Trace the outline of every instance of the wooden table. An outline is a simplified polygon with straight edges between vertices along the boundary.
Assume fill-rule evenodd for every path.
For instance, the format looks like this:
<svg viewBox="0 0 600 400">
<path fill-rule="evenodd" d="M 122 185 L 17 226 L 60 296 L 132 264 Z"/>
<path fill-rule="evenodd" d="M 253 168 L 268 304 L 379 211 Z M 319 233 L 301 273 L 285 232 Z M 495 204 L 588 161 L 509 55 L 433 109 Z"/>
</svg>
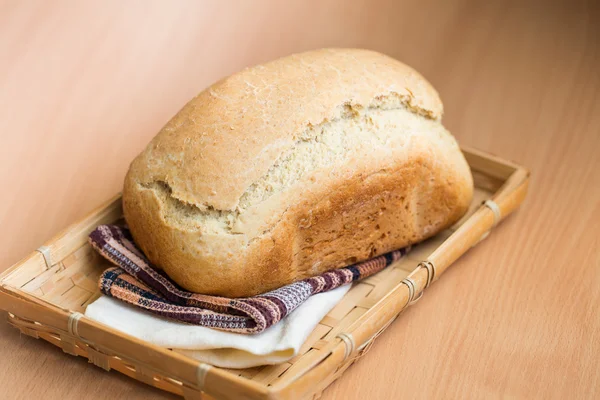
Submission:
<svg viewBox="0 0 600 400">
<path fill-rule="evenodd" d="M 291 2 L 96 2 L 1 2 L 0 11 L 0 182 L 4 192 L 0 200 L 0 269 L 4 269 L 55 233 L 118 191 L 129 161 L 185 101 L 211 82 L 242 67 L 292 52 L 329 45 L 367 47 L 386 52 L 417 68 L 438 88 L 446 106 L 445 123 L 463 144 L 495 153 L 529 167 L 533 173 L 529 196 L 521 210 L 498 227 L 488 239 L 458 261 L 415 307 L 411 307 L 377 341 L 368 354 L 325 392 L 324 399 L 396 399 L 401 393 L 407 398 L 600 398 L 600 27 L 594 2 L 502 1 L 355 1 L 330 0 L 311 4 L 300 0 Z M 41 341 L 25 337 L 2 322 L 0 326 L 0 379 L 2 398 L 118 398 L 137 399 L 170 398 L 161 392 L 114 373 L 106 373 Z"/>
</svg>

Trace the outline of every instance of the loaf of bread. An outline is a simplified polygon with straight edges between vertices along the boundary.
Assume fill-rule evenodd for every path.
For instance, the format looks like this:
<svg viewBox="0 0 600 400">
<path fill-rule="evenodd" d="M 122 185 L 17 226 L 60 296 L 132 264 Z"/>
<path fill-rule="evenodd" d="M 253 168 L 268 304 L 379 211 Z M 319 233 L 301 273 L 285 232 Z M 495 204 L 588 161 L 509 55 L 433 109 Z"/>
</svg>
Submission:
<svg viewBox="0 0 600 400">
<path fill-rule="evenodd" d="M 194 292 L 238 298 L 261 293 L 334 268 L 339 268 L 426 239 L 454 223 L 465 213 L 472 198 L 473 185 L 470 170 L 453 136 L 441 125 L 442 104 L 437 93 L 425 79 L 408 66 L 377 52 L 351 49 L 325 49 L 294 55 L 244 70 L 214 84 L 190 101 L 158 134 L 132 164 L 124 182 L 123 201 L 125 217 L 136 243 L 156 266 L 162 269 L 180 286 Z"/>
</svg>

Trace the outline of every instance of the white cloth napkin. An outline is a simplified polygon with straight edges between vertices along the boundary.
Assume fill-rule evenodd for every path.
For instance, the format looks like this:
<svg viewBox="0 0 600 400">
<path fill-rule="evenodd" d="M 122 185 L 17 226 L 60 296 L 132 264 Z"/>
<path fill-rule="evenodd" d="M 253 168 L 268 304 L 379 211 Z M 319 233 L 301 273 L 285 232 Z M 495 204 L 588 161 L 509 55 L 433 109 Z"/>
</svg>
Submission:
<svg viewBox="0 0 600 400">
<path fill-rule="evenodd" d="M 166 347 L 215 366 L 229 368 L 247 368 L 262 365 L 283 363 L 295 356 L 306 339 L 319 322 L 342 298 L 352 285 L 346 285 L 331 291 L 314 295 L 280 322 L 257 335 L 247 335 L 220 331 L 168 320 L 126 304 L 113 298 L 102 296 L 86 308 L 85 316 L 133 336 L 159 346 Z"/>
</svg>

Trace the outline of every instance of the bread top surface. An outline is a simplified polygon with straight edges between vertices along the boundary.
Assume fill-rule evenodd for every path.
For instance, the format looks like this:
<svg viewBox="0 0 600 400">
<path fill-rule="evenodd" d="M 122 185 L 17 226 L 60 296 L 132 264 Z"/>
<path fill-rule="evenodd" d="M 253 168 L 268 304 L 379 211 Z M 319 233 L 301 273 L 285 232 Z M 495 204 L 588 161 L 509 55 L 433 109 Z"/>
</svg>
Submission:
<svg viewBox="0 0 600 400">
<path fill-rule="evenodd" d="M 160 185 L 168 190 L 170 197 L 197 210 L 221 217 L 220 212 L 239 210 L 241 200 L 245 192 L 274 166 L 281 155 L 303 139 L 307 131 L 316 126 L 342 118 L 357 109 L 385 107 L 389 104 L 402 107 L 429 120 L 440 121 L 443 110 L 438 94 L 424 78 L 411 68 L 392 58 L 372 51 L 352 49 L 322 49 L 281 58 L 266 64 L 248 68 L 216 83 L 191 100 L 158 134 L 132 164 L 128 176 L 129 184 L 146 185 Z"/>
</svg>

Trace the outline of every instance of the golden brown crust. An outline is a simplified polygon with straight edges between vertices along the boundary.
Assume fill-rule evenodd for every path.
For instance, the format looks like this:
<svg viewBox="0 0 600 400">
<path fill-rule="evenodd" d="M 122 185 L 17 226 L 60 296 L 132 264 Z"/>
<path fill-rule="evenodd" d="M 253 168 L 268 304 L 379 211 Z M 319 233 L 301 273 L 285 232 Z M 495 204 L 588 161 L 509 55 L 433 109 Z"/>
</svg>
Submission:
<svg viewBox="0 0 600 400">
<path fill-rule="evenodd" d="M 159 134 L 133 163 L 126 178 L 123 196 L 125 216 L 136 241 L 152 262 L 164 269 L 181 286 L 191 291 L 234 297 L 249 296 L 423 240 L 455 222 L 464 214 L 472 196 L 472 177 L 457 144 L 439 122 L 442 109 L 438 96 L 428 83 L 407 66 L 380 54 L 359 50 L 322 50 L 294 56 L 250 69 L 216 84 L 190 102 Z M 316 89 L 295 79 L 311 76 Z M 340 135 L 348 136 L 348 143 L 328 143 Z M 250 96 L 246 87 L 256 87 L 259 80 L 262 87 Z M 350 117 L 341 115 L 350 103 Z M 257 196 L 241 201 L 248 192 Z M 307 134 L 307 129 L 322 132 Z M 304 172 L 297 175 L 298 165 Z"/>
<path fill-rule="evenodd" d="M 135 165 L 137 179 L 143 182 L 164 181 L 169 184 L 175 198 L 200 207 L 213 207 L 220 210 L 234 209 L 245 190 L 255 181 L 265 174 L 282 152 L 293 145 L 296 137 L 310 125 L 318 125 L 339 115 L 341 105 L 346 103 L 368 105 L 374 98 L 398 95 L 406 106 L 433 119 L 441 118 L 443 110 L 438 94 L 429 83 L 411 68 L 389 57 L 372 51 L 352 49 L 324 49 L 290 56 L 259 66 L 246 69 L 213 85 L 190 101 L 161 131 L 142 154 L 142 160 Z M 252 168 L 248 168 L 247 160 L 253 160 Z"/>
</svg>

